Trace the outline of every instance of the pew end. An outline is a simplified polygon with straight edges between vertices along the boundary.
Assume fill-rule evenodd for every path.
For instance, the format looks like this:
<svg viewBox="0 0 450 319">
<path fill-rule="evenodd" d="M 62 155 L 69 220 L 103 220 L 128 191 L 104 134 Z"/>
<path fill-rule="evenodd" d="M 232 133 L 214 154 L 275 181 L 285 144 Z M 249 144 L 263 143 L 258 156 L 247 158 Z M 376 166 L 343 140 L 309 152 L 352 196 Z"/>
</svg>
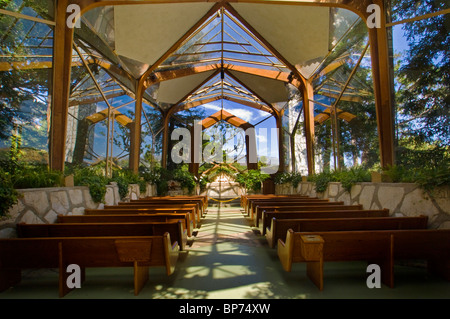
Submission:
<svg viewBox="0 0 450 319">
<path fill-rule="evenodd" d="M 283 243 L 283 239 L 279 239 L 277 248 L 278 256 L 282 265 L 283 269 L 288 272 L 290 272 L 292 268 L 292 259 L 294 244 L 294 234 L 293 230 L 289 229 L 286 236 L 286 239 Z"/>
</svg>

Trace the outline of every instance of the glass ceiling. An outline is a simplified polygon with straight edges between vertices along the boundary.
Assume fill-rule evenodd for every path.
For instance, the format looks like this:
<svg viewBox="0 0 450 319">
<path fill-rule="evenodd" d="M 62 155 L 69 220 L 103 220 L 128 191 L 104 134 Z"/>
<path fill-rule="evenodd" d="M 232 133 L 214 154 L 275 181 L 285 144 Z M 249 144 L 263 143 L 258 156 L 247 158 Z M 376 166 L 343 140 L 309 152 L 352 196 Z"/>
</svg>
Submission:
<svg viewBox="0 0 450 319">
<path fill-rule="evenodd" d="M 83 27 L 76 32 L 77 39 L 85 44 L 104 66 L 110 64 L 125 72 L 128 76 L 118 77 L 114 70 L 109 70 L 121 84 L 133 92 L 133 79 L 137 80 L 150 68 L 152 68 L 145 94 L 145 102 L 163 112 L 173 107 L 179 112 L 198 105 L 223 99 L 222 104 L 237 103 L 272 114 L 274 109 L 280 111 L 289 99 L 289 89 L 285 87 L 286 79 L 292 71 L 286 63 L 278 58 L 280 52 L 274 52 L 261 39 L 261 35 L 254 29 L 250 30 L 247 24 L 239 14 L 240 7 L 222 7 L 207 16 L 201 24 L 179 43 L 171 47 L 173 52 L 156 66 L 152 66 L 146 61 L 140 61 L 135 58 L 139 55 L 125 56 L 122 51 L 121 36 L 116 33 L 124 13 L 144 11 L 145 5 L 116 7 L 112 6 L 95 8 L 82 16 Z M 346 58 L 339 49 L 348 44 L 345 37 L 357 25 L 361 26 L 361 20 L 354 14 L 346 10 L 328 7 L 326 11 L 332 22 L 327 27 L 328 32 L 327 45 L 330 49 L 327 54 L 319 59 L 310 75 L 311 79 L 321 78 L 330 66 L 330 61 L 339 66 L 340 61 Z M 340 88 L 332 89 L 329 81 L 319 87 L 328 89 L 320 92 L 324 95 L 334 94 Z M 209 8 L 202 8 L 199 12 L 203 13 Z M 174 5 L 166 4 L 166 8 L 171 7 L 175 9 Z M 244 16 L 249 14 L 242 9 Z M 227 70 L 226 76 L 221 70 Z M 139 15 L 135 13 L 137 18 L 146 14 Z M 352 94 L 349 90 L 345 94 Z"/>
</svg>

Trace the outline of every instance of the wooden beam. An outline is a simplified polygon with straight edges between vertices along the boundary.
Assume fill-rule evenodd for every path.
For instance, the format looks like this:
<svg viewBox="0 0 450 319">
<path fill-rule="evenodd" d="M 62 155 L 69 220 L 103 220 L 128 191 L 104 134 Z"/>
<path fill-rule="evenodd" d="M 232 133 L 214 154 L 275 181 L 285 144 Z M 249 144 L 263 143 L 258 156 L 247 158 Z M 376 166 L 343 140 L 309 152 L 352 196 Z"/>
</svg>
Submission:
<svg viewBox="0 0 450 319">
<path fill-rule="evenodd" d="M 72 59 L 72 52 L 73 30 L 67 27 L 66 20 L 66 11 L 69 1 L 67 0 L 59 0 L 56 6 L 56 25 L 54 29 L 54 55 L 53 78 L 53 84 L 51 100 L 51 110 L 49 149 L 49 165 L 52 170 L 56 170 L 63 171 L 65 160 L 65 148 L 67 132 L 67 125 L 68 109 L 70 93 L 70 83 Z"/>
<path fill-rule="evenodd" d="M 387 167 L 395 164 L 394 137 L 394 117 L 391 96 L 391 84 L 389 62 L 389 54 L 385 15 L 381 14 L 381 28 L 369 28 L 369 34 L 372 66 L 374 89 L 379 139 L 380 155 L 381 167 Z M 380 7 L 382 12 L 384 12 L 384 4 L 382 0 L 374 0 Z"/>
<path fill-rule="evenodd" d="M 224 2 L 224 6 L 228 12 L 229 12 L 246 28 L 255 36 L 257 41 L 258 41 L 270 52 L 288 68 L 289 68 L 293 75 L 296 80 L 303 84 L 304 78 L 302 74 L 298 70 L 295 66 L 294 66 L 281 54 L 251 25 L 246 21 L 228 2 Z"/>
<path fill-rule="evenodd" d="M 314 89 L 312 84 L 310 81 L 306 81 L 304 86 L 302 88 L 303 107 L 304 111 L 305 134 L 307 157 L 308 175 L 313 175 L 315 172 L 314 149 L 315 136 L 314 115 L 314 104 L 311 100 L 314 96 Z"/>
<path fill-rule="evenodd" d="M 149 77 L 155 69 L 166 60 L 173 53 L 180 47 L 181 47 L 186 40 L 208 19 L 213 15 L 220 9 L 221 5 L 220 3 L 216 3 L 199 21 L 195 24 L 168 50 L 142 75 L 141 79 L 145 79 Z"/>
<path fill-rule="evenodd" d="M 0 14 L 2 14 L 14 17 L 18 19 L 23 19 L 35 22 L 42 23 L 54 26 L 56 26 L 56 22 L 54 21 L 44 19 L 36 17 L 30 16 L 31 15 L 21 14 L 21 13 L 8 10 L 0 9 Z"/>
<path fill-rule="evenodd" d="M 129 165 L 129 169 L 133 172 L 137 174 L 139 169 L 140 157 L 141 135 L 141 129 L 142 109 L 143 97 L 145 89 L 142 84 L 139 80 L 136 84 L 137 88 L 136 89 L 135 114 L 135 117 L 133 122 L 129 124 L 130 130 L 130 142 Z"/>
<path fill-rule="evenodd" d="M 169 140 L 169 125 L 171 114 L 172 113 L 166 112 L 165 112 L 163 116 L 163 126 L 164 130 L 163 133 L 162 152 L 161 165 L 164 169 L 165 168 L 167 167 Z"/>
</svg>

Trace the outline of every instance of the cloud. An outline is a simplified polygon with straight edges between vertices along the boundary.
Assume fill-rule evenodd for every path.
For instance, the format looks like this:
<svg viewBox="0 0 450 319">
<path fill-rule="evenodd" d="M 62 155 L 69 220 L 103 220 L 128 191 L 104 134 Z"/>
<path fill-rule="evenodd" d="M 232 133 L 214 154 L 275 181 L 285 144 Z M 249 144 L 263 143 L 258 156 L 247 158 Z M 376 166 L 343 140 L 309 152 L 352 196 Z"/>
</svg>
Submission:
<svg viewBox="0 0 450 319">
<path fill-rule="evenodd" d="M 259 119 L 267 115 L 267 113 L 263 111 L 254 109 L 247 109 L 241 108 L 231 107 L 227 105 L 224 105 L 223 109 L 228 112 L 248 122 L 253 122 L 253 123 Z M 215 111 L 219 111 L 223 108 L 221 106 L 211 103 L 207 103 L 203 105 L 202 106 L 206 109 Z"/>
</svg>

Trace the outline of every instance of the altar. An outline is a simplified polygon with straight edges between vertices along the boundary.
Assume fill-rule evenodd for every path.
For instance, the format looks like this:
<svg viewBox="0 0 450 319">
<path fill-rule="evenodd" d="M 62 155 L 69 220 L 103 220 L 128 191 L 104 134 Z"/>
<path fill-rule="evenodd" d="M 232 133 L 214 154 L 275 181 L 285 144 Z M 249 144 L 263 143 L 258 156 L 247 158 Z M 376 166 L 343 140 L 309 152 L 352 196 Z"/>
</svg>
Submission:
<svg viewBox="0 0 450 319">
<path fill-rule="evenodd" d="M 204 194 L 211 198 L 218 200 L 224 200 L 236 198 L 240 196 L 245 193 L 244 189 L 230 176 L 226 174 L 218 174 L 214 180 L 206 185 L 206 188 L 202 194 Z"/>
</svg>

